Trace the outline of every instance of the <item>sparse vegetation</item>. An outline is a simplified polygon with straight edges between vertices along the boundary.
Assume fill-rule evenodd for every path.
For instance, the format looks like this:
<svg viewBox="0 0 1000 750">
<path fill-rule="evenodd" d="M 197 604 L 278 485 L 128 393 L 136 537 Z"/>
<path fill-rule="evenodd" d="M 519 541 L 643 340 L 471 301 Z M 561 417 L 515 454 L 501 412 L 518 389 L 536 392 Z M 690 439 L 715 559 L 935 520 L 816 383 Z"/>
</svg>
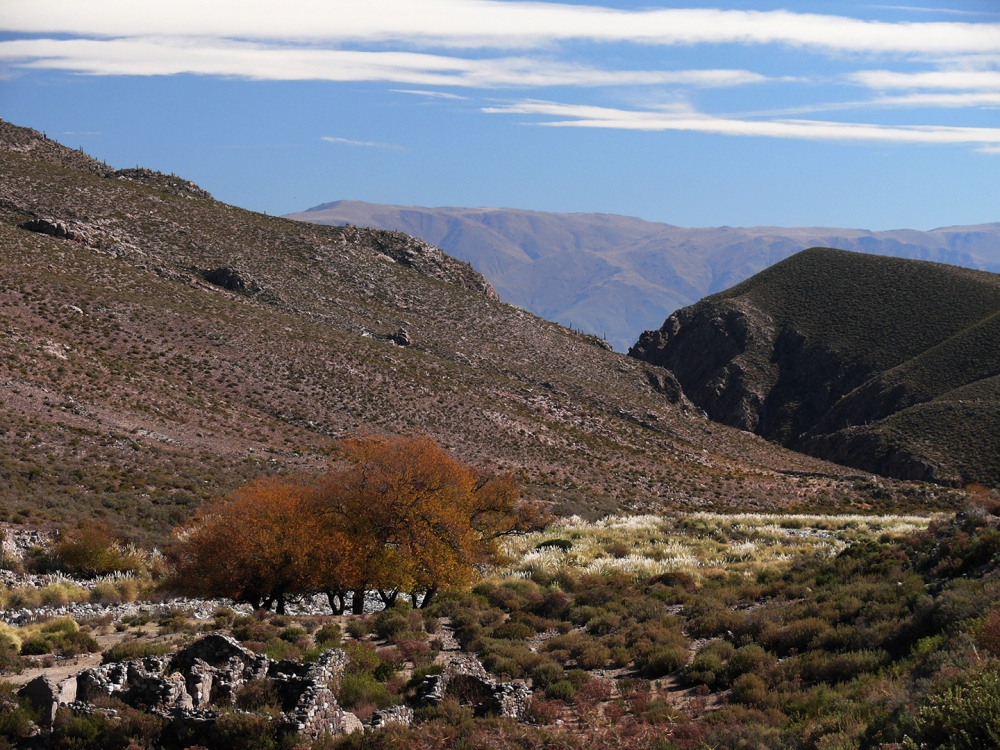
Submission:
<svg viewBox="0 0 1000 750">
<path fill-rule="evenodd" d="M 5 261 L 0 270 L 0 392 L 5 418 L 0 430 L 0 521 L 71 529 L 81 520 L 117 523 L 124 538 L 146 547 L 159 544 L 206 499 L 223 496 L 265 474 L 318 473 L 327 466 L 334 437 L 367 428 L 383 435 L 424 431 L 468 463 L 498 471 L 516 471 L 527 497 L 550 503 L 559 513 L 598 517 L 629 508 L 735 509 L 801 507 L 826 511 L 872 506 L 885 511 L 955 507 L 956 497 L 917 484 L 861 482 L 851 473 L 705 422 L 650 386 L 650 367 L 588 344 L 577 334 L 486 298 L 480 291 L 435 277 L 435 256 L 398 233 L 297 223 L 224 206 L 176 178 L 133 170 L 120 174 L 31 131 L 0 122 L 0 171 L 3 175 L 0 239 Z M 248 281 L 244 292 L 206 283 L 202 272 L 231 266 Z M 74 239 L 19 228 L 40 218 L 69 227 Z M 407 248 L 421 252 L 422 273 L 388 258 L 403 257 Z M 406 320 L 411 346 L 392 342 Z"/>
<path fill-rule="evenodd" d="M 1000 486 L 1000 451 L 998 447 L 1000 375 L 1000 275 L 939 264 L 814 247 L 794 255 L 735 286 L 674 313 L 661 331 L 645 333 L 631 353 L 638 358 L 672 369 L 687 395 L 716 421 L 746 429 L 797 450 L 890 477 L 914 477 L 956 487 L 976 482 L 991 487 Z M 716 390 L 719 382 L 727 383 L 724 393 Z"/>
</svg>

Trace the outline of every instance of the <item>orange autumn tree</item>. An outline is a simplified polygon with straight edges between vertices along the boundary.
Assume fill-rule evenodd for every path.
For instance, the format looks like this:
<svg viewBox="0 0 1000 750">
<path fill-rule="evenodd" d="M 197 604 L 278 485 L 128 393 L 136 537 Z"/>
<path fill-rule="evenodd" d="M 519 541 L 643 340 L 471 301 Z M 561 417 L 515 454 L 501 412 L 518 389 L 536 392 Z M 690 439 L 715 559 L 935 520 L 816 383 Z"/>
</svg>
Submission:
<svg viewBox="0 0 1000 750">
<path fill-rule="evenodd" d="M 318 484 L 314 500 L 317 514 L 329 530 L 341 532 L 353 541 L 356 556 L 349 572 L 337 581 L 330 581 L 331 587 L 352 593 L 354 611 L 360 613 L 366 592 L 376 590 L 386 604 L 391 604 L 402 591 L 426 607 L 439 589 L 466 586 L 481 567 L 498 559 L 497 540 L 504 535 L 521 532 L 537 524 L 538 515 L 531 506 L 520 503 L 518 486 L 512 477 L 481 472 L 455 459 L 424 435 L 388 438 L 364 437 L 345 442 L 342 447 L 349 464 L 332 470 Z"/>
<path fill-rule="evenodd" d="M 390 438 L 365 437 L 346 441 L 342 446 L 345 460 L 314 482 L 284 479 L 263 479 L 202 507 L 189 523 L 179 529 L 171 552 L 177 588 L 197 596 L 221 596 L 267 608 L 275 604 L 282 612 L 287 601 L 305 595 L 325 593 L 334 612 L 342 613 L 350 593 L 354 612 L 361 612 L 367 592 L 376 591 L 388 605 L 402 592 L 426 607 L 440 589 L 467 586 L 482 567 L 499 560 L 498 539 L 539 526 L 542 518 L 533 505 L 521 503 L 514 477 L 479 471 L 455 459 L 424 435 Z"/>
<path fill-rule="evenodd" d="M 319 533 L 325 533 L 308 512 L 307 502 L 313 487 L 300 479 L 265 478 L 237 490 L 228 497 L 208 502 L 175 535 L 177 542 L 169 551 L 175 586 L 192 596 L 223 597 L 250 604 L 255 608 L 276 606 L 279 613 L 284 613 L 286 602 L 308 592 L 313 587 L 316 571 L 328 563 L 321 551 L 328 545 L 346 546 L 347 541 L 335 537 L 319 541 Z"/>
</svg>

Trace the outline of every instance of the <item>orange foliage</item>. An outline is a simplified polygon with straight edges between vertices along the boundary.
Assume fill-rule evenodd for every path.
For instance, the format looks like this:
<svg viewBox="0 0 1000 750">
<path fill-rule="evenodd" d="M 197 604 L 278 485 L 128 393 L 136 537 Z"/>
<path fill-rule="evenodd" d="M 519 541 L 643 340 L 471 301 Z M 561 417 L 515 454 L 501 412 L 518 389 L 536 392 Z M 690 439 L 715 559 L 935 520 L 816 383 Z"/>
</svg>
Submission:
<svg viewBox="0 0 1000 750">
<path fill-rule="evenodd" d="M 514 478 L 483 473 L 455 459 L 425 436 L 387 438 L 363 437 L 342 444 L 346 461 L 313 483 L 278 479 L 264 479 L 241 489 L 228 498 L 206 504 L 178 534 L 178 543 L 172 553 L 179 587 L 195 595 L 227 597 L 261 606 L 276 602 L 280 610 L 288 597 L 325 591 L 334 609 L 339 609 L 350 591 L 358 612 L 367 591 L 378 591 L 388 604 L 401 592 L 422 597 L 425 607 L 439 589 L 467 586 L 481 567 L 497 560 L 499 537 L 539 526 L 542 519 L 536 508 L 519 503 L 519 491 Z"/>
<path fill-rule="evenodd" d="M 176 535 L 179 542 L 171 551 L 176 583 L 186 592 L 198 596 L 222 596 L 250 603 L 256 608 L 276 602 L 280 612 L 286 599 L 303 593 L 311 587 L 314 571 L 324 563 L 318 553 L 327 543 L 319 544 L 320 526 L 310 517 L 306 503 L 312 487 L 300 481 L 275 478 L 264 478 L 234 492 L 230 497 L 206 503 Z M 346 539 L 328 539 L 329 544 L 346 544 Z"/>
</svg>

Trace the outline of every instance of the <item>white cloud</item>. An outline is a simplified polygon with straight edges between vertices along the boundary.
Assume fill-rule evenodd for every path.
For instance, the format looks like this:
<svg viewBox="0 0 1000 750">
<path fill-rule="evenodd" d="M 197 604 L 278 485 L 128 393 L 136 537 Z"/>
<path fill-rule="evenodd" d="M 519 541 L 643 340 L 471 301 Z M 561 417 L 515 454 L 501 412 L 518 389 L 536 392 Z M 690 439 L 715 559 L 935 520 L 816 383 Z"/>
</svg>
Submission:
<svg viewBox="0 0 1000 750">
<path fill-rule="evenodd" d="M 980 152 L 995 155 L 1000 155 L 1000 146 L 983 146 L 976 150 Z"/>
<path fill-rule="evenodd" d="M 879 90 L 900 89 L 916 90 L 922 89 L 1000 91 L 1000 71 L 984 70 L 941 70 L 906 73 L 883 70 L 858 71 L 849 75 L 848 79 L 870 88 Z"/>
<path fill-rule="evenodd" d="M 672 45 L 685 44 L 780 44 L 832 51 L 933 54 L 1000 53 L 1000 24 L 954 22 L 896 23 L 868 21 L 841 16 L 795 13 L 783 10 L 759 11 L 672 8 L 668 9 L 620 10 L 598 6 L 539 2 L 500 2 L 496 0 L 317 0 L 175 0 L 4 0 L 3 25 L 5 31 L 36 34 L 67 34 L 102 37 L 193 36 L 253 40 L 291 40 L 338 43 L 398 41 L 454 47 L 512 47 L 541 46 L 564 40 Z"/>
<path fill-rule="evenodd" d="M 392 92 L 397 93 L 402 93 L 423 96 L 434 98 L 439 98 L 453 100 L 466 100 L 469 98 L 451 93 L 425 90 L 401 89 L 391 89 Z"/>
<path fill-rule="evenodd" d="M 478 87 L 609 86 L 678 84 L 707 87 L 735 86 L 766 81 L 766 77 L 744 70 L 615 71 L 597 69 L 590 66 L 521 57 L 474 59 L 400 51 L 331 50 L 312 47 L 278 47 L 213 40 L 211 44 L 189 38 L 91 40 L 26 39 L 0 42 L 0 59 L 18 63 L 25 67 L 69 70 L 94 75 L 168 75 L 184 73 L 276 80 L 381 81 L 425 85 Z"/>
<path fill-rule="evenodd" d="M 364 141 L 348 139 L 340 137 L 322 136 L 321 140 L 332 143 L 339 144 L 362 147 L 380 148 L 396 150 L 400 150 L 403 148 L 397 144 L 386 143 L 370 141 Z"/>
<path fill-rule="evenodd" d="M 811 120 L 749 120 L 717 117 L 701 114 L 668 114 L 661 112 L 626 110 L 585 105 L 571 105 L 541 101 L 525 101 L 508 106 L 483 108 L 486 113 L 541 115 L 562 118 L 539 123 L 546 126 L 559 127 L 603 128 L 651 131 L 690 131 L 728 135 L 838 141 L 869 141 L 935 144 L 980 144 L 985 148 L 1000 147 L 1000 128 L 984 128 L 916 125 L 912 126 L 887 126 L 863 123 L 851 123 Z"/>
</svg>

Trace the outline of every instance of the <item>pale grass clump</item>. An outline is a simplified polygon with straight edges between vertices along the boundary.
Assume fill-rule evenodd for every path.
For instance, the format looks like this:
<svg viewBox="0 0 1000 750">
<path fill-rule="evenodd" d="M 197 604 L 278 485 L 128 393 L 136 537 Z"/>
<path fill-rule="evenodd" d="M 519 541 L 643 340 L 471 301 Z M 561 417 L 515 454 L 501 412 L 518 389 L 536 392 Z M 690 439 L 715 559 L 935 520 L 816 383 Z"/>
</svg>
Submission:
<svg viewBox="0 0 1000 750">
<path fill-rule="evenodd" d="M 494 572 L 505 577 L 523 577 L 539 571 L 553 576 L 561 571 L 576 573 L 622 573 L 639 577 L 681 570 L 697 576 L 715 576 L 726 573 L 753 575 L 768 567 L 786 567 L 792 559 L 806 555 L 833 557 L 855 541 L 873 538 L 884 540 L 902 537 L 927 527 L 932 518 L 917 516 L 845 516 L 794 514 L 789 515 L 746 513 L 729 515 L 699 512 L 668 515 L 610 516 L 592 523 L 575 516 L 558 521 L 544 530 L 508 540 L 504 550 L 510 565 Z"/>
<path fill-rule="evenodd" d="M 39 588 L 28 585 L 19 586 L 12 588 L 0 587 L 0 609 L 37 609 L 44 606 L 65 606 L 70 603 L 87 601 L 89 594 L 87 590 L 67 581 L 58 581 Z"/>
</svg>

